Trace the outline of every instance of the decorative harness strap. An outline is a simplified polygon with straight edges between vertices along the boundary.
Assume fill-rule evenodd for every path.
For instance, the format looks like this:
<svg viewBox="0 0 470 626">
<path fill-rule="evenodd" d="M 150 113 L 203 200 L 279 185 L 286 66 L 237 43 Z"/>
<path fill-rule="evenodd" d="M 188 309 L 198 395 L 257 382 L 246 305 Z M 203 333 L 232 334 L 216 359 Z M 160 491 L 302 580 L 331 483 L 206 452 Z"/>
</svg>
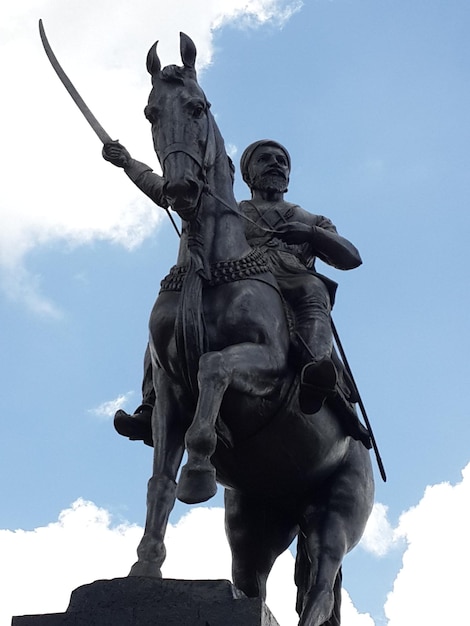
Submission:
<svg viewBox="0 0 470 626">
<path fill-rule="evenodd" d="M 211 279 L 205 283 L 205 286 L 213 287 L 232 282 L 249 279 L 258 278 L 278 289 L 274 279 L 270 273 L 270 268 L 269 264 L 261 250 L 254 248 L 247 255 L 239 259 L 223 261 L 220 261 L 211 265 Z M 169 273 L 161 282 L 161 292 L 166 291 L 179 291 L 181 290 L 189 268 L 186 266 L 177 265 L 172 267 Z"/>
</svg>

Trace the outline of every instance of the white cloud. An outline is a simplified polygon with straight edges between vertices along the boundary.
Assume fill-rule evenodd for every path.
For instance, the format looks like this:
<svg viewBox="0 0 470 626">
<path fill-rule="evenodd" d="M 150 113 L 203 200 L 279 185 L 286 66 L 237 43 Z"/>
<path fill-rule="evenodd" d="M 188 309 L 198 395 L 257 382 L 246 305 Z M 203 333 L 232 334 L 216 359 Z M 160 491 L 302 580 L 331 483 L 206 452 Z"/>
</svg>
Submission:
<svg viewBox="0 0 470 626">
<path fill-rule="evenodd" d="M 156 6 L 154 0 L 137 0 L 131 4 L 123 0 L 70 0 L 66 3 L 55 0 L 28 0 L 20 3 L 2 3 L 0 19 L 0 66 L 3 87 L 2 114 L 0 119 L 2 187 L 0 193 L 0 287 L 9 298 L 19 301 L 44 314 L 58 314 L 55 308 L 41 293 L 41 288 L 27 270 L 26 255 L 34 248 L 55 241 L 66 241 L 72 245 L 85 244 L 93 240 L 104 240 L 128 247 L 136 246 L 155 229 L 163 217 L 162 212 L 138 192 L 122 172 L 102 160 L 100 143 L 78 111 L 51 68 L 42 48 L 38 32 L 38 19 L 42 18 L 51 44 L 60 61 L 90 107 L 112 136 L 121 140 L 134 156 L 157 168 L 157 161 L 152 149 L 148 125 L 142 113 L 149 91 L 149 82 L 144 59 L 152 42 L 160 38 L 159 52 L 163 63 L 179 62 L 179 30 L 187 32 L 197 44 L 200 69 L 209 66 L 213 55 L 212 32 L 228 22 L 255 27 L 268 23 L 282 25 L 301 4 L 296 0 L 228 0 L 222 3 L 199 0 L 163 0 Z"/>
<path fill-rule="evenodd" d="M 238 21 L 240 26 L 245 27 L 254 27 L 267 22 L 271 22 L 278 26 L 282 26 L 291 18 L 293 14 L 300 10 L 303 4 L 301 0 L 285 2 L 279 2 L 279 0 L 254 0 L 242 3 L 233 1 L 224 3 L 224 10 L 214 17 L 213 24 L 213 28 L 218 28 L 229 22 Z"/>
<path fill-rule="evenodd" d="M 143 531 L 141 527 L 124 523 L 113 525 L 110 513 L 90 502 L 80 499 L 60 514 L 58 521 L 32 531 L 0 530 L 0 551 L 2 558 L 0 569 L 0 587 L 2 591 L 2 602 L 0 606 L 0 626 L 9 626 L 12 615 L 32 614 L 50 612 L 62 612 L 66 609 L 71 591 L 78 586 L 94 580 L 126 576 L 135 558 L 135 551 Z M 163 576 L 168 577 L 194 579 L 230 579 L 230 552 L 224 533 L 223 509 L 219 508 L 195 507 L 175 525 L 168 525 L 166 541 L 168 556 L 163 568 Z M 296 626 L 299 621 L 295 612 L 294 557 L 287 550 L 276 562 L 268 582 L 268 605 L 282 626 Z M 343 626 L 374 626 L 369 616 L 358 614 L 347 593 L 343 593 Z"/>
<path fill-rule="evenodd" d="M 54 318 L 58 319 L 62 317 L 62 312 L 55 304 L 42 296 L 40 287 L 41 281 L 41 277 L 35 274 L 30 274 L 21 264 L 8 262 L 6 266 L 0 266 L 0 285 L 11 300 L 26 304 L 28 308 L 36 314 L 50 318 Z"/>
<path fill-rule="evenodd" d="M 341 617 L 342 623 L 345 626 L 375 626 L 375 622 L 369 614 L 363 614 L 358 612 L 353 603 L 348 593 L 343 588 L 342 594 Z"/>
<path fill-rule="evenodd" d="M 234 160 L 238 153 L 238 148 L 236 145 L 229 143 L 227 143 L 226 146 L 226 150 L 229 157 L 233 160 Z"/>
<path fill-rule="evenodd" d="M 132 396 L 134 392 L 130 391 L 120 395 L 116 398 L 112 400 L 104 402 L 98 406 L 89 410 L 89 412 L 98 417 L 105 418 L 112 418 L 118 409 L 124 409 L 127 403 Z"/>
<path fill-rule="evenodd" d="M 407 547 L 403 557 L 403 562 L 385 606 L 385 613 L 389 620 L 388 626 L 414 626 L 419 623 L 428 626 L 439 626 L 443 624 L 465 624 L 468 620 L 468 565 L 470 558 L 469 530 L 470 526 L 470 463 L 462 472 L 462 481 L 455 485 L 444 483 L 429 486 L 420 502 L 401 516 L 396 533 L 407 542 Z"/>
<path fill-rule="evenodd" d="M 60 514 L 58 521 L 31 531 L 15 530 L 0 530 L 0 552 L 2 556 L 0 571 L 0 587 L 2 591 L 2 600 L 0 604 L 0 626 L 10 626 L 11 615 L 54 612 L 63 612 L 67 607 L 71 590 L 82 584 L 98 579 L 125 576 L 133 561 L 137 544 L 142 532 L 139 527 L 126 524 L 112 526 L 109 512 L 81 499 Z"/>
<path fill-rule="evenodd" d="M 388 553 L 391 549 L 397 545 L 397 538 L 392 526 L 387 518 L 388 507 L 380 503 L 375 503 L 360 544 L 365 550 L 379 556 L 383 556 Z"/>
</svg>

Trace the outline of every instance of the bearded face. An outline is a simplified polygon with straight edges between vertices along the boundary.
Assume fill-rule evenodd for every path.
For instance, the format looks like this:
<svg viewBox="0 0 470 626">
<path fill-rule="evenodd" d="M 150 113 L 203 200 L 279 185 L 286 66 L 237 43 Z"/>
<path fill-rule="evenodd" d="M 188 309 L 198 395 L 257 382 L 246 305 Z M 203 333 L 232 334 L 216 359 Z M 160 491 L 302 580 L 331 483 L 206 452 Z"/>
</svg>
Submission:
<svg viewBox="0 0 470 626">
<path fill-rule="evenodd" d="M 282 172 L 277 173 L 271 172 L 256 175 L 252 180 L 252 188 L 262 191 L 283 193 L 287 192 L 288 181 L 286 177 Z"/>
<path fill-rule="evenodd" d="M 250 182 L 250 188 L 257 190 L 278 193 L 286 193 L 289 179 L 289 165 L 285 153 L 281 150 L 275 147 L 269 146 L 265 147 L 264 146 L 255 150 L 248 167 L 249 178 Z"/>
</svg>

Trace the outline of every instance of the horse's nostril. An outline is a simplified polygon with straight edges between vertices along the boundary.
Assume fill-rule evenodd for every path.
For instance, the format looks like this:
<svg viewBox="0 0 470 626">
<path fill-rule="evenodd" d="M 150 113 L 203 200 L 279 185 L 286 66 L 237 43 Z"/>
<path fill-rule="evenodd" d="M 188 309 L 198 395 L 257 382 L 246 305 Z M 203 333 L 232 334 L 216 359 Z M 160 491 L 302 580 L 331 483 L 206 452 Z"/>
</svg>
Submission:
<svg viewBox="0 0 470 626">
<path fill-rule="evenodd" d="M 192 179 L 188 181 L 188 187 L 189 195 L 193 195 L 194 196 L 198 195 L 200 187 L 199 183 L 193 179 Z"/>
<path fill-rule="evenodd" d="M 198 197 L 200 190 L 200 184 L 195 180 L 191 178 L 186 178 L 176 181 L 166 181 L 163 186 L 163 194 L 168 198 L 175 200 L 190 200 Z"/>
</svg>

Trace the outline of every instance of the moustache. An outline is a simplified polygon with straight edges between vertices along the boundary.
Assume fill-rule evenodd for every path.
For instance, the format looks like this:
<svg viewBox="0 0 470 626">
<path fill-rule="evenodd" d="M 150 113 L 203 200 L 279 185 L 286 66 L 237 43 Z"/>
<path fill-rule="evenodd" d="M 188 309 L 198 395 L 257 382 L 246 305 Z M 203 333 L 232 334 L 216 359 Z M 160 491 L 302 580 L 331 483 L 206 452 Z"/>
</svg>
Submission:
<svg viewBox="0 0 470 626">
<path fill-rule="evenodd" d="M 281 169 L 274 166 L 270 166 L 270 167 L 265 169 L 261 174 L 261 177 L 267 176 L 271 176 L 273 175 L 281 177 L 285 180 L 287 179 L 285 172 Z"/>
</svg>

